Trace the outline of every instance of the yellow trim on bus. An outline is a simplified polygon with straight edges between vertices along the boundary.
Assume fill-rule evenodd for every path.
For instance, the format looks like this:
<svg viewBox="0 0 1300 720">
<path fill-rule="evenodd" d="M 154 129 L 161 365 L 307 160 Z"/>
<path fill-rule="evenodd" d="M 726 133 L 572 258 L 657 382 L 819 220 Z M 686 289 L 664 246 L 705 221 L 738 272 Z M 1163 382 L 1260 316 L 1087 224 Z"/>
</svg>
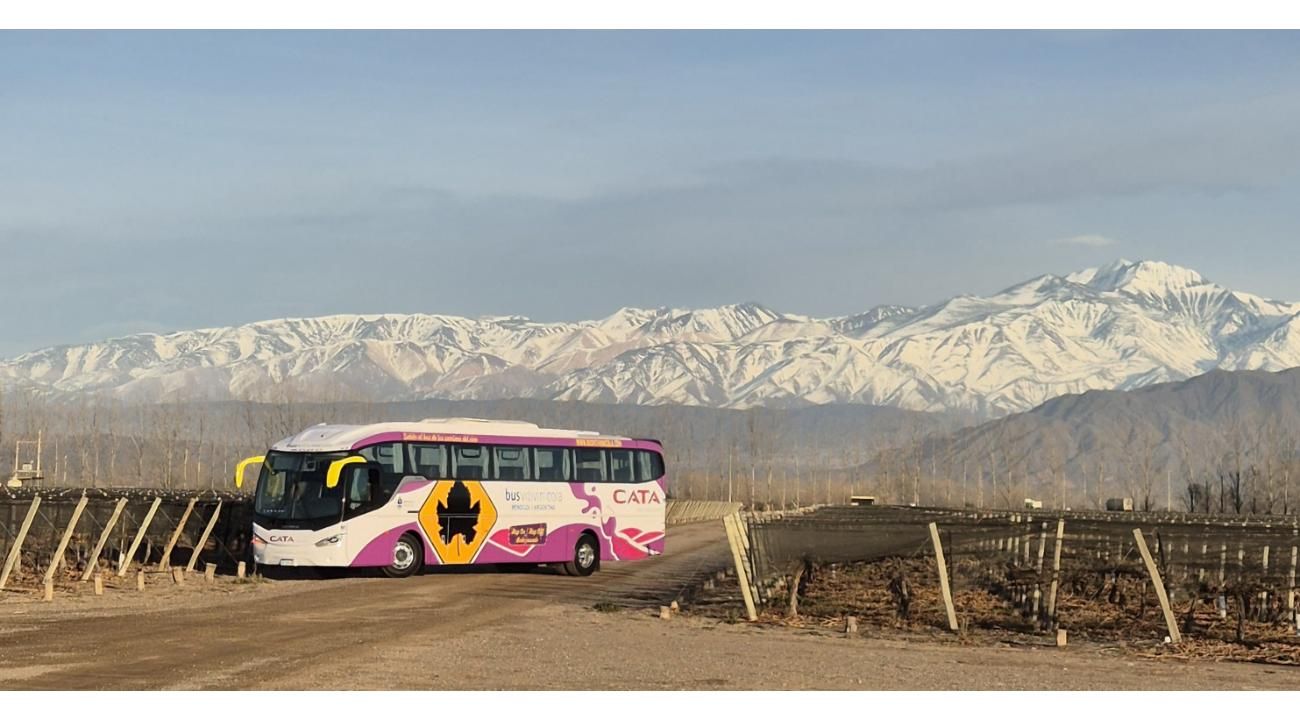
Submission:
<svg viewBox="0 0 1300 720">
<path fill-rule="evenodd" d="M 265 456 L 253 456 L 240 461 L 237 465 L 234 472 L 234 483 L 237 488 L 241 488 L 243 483 L 244 474 L 248 465 L 256 463 L 261 463 L 265 461 Z"/>
<path fill-rule="evenodd" d="M 361 463 L 365 463 L 366 459 L 359 456 L 350 456 L 335 461 L 331 463 L 328 469 L 326 479 L 326 488 L 333 488 L 338 485 L 340 474 L 344 467 L 350 464 Z"/>
</svg>

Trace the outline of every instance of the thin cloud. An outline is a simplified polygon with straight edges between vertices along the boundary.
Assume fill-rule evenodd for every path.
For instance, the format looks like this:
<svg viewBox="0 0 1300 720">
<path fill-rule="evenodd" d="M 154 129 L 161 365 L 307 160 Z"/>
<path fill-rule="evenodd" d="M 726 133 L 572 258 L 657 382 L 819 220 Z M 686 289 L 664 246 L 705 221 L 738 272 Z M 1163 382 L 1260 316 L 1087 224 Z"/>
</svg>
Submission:
<svg viewBox="0 0 1300 720">
<path fill-rule="evenodd" d="M 1063 245 L 1089 247 L 1109 247 L 1117 244 L 1116 240 L 1112 238 L 1096 234 L 1085 234 L 1059 239 L 1054 244 Z"/>
</svg>

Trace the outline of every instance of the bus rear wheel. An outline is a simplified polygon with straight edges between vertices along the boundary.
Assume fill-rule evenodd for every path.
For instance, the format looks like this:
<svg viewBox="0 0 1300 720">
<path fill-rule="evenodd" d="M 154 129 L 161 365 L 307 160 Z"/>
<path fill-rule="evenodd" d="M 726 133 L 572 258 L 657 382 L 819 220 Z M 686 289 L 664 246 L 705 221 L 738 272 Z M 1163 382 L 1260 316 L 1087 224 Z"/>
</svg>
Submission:
<svg viewBox="0 0 1300 720">
<path fill-rule="evenodd" d="M 386 576 L 393 578 L 405 578 L 414 574 L 423 566 L 423 550 L 422 543 L 410 533 L 400 537 L 394 547 L 392 563 L 382 569 Z"/>
<path fill-rule="evenodd" d="M 599 567 L 599 549 L 593 537 L 587 533 L 579 537 L 574 552 L 574 559 L 564 565 L 564 570 L 567 575 L 585 577 L 590 575 Z"/>
</svg>

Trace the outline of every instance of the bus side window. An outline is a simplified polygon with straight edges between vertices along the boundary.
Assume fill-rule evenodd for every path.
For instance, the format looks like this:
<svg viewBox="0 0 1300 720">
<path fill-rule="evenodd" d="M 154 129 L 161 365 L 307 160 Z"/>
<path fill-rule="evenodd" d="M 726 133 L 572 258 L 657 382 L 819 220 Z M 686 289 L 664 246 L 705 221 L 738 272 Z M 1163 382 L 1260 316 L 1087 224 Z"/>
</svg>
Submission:
<svg viewBox="0 0 1300 720">
<path fill-rule="evenodd" d="M 347 483 L 346 502 L 344 516 L 350 517 L 365 511 L 377 504 L 381 504 L 386 497 L 380 487 L 382 474 L 379 468 L 370 467 L 353 467 Z M 376 502 L 376 493 L 380 496 Z"/>
<path fill-rule="evenodd" d="M 609 477 L 612 482 L 625 483 L 634 482 L 633 459 L 633 452 L 629 450 L 611 450 L 607 452 L 609 463 Z"/>
<path fill-rule="evenodd" d="M 646 450 L 637 450 L 636 454 L 637 458 L 636 466 L 637 482 L 646 482 L 656 480 L 664 475 L 664 470 L 662 458 L 658 453 Z"/>
<path fill-rule="evenodd" d="M 493 450 L 493 478 L 499 480 L 526 480 L 531 477 L 529 465 L 529 453 L 527 447 L 495 446 Z"/>
<path fill-rule="evenodd" d="M 533 478 L 540 481 L 560 481 L 567 482 L 572 480 L 571 464 L 568 449 L 559 447 L 538 447 L 533 449 L 535 472 Z"/>
<path fill-rule="evenodd" d="M 405 469 L 407 465 L 403 443 L 387 443 L 367 447 L 357 451 L 357 454 L 372 462 L 377 463 L 380 469 L 379 484 L 376 489 L 381 503 L 391 496 L 405 474 Z"/>
<path fill-rule="evenodd" d="M 606 480 L 605 450 L 579 448 L 575 450 L 577 470 L 577 481 L 585 483 L 602 482 Z"/>
<path fill-rule="evenodd" d="M 429 479 L 440 479 L 449 477 L 449 466 L 446 445 L 410 444 L 410 462 L 413 472 Z"/>
<path fill-rule="evenodd" d="M 484 446 L 476 445 L 454 445 L 452 450 L 453 468 L 453 474 L 456 479 L 482 480 L 487 478 L 488 462 L 489 455 Z"/>
</svg>

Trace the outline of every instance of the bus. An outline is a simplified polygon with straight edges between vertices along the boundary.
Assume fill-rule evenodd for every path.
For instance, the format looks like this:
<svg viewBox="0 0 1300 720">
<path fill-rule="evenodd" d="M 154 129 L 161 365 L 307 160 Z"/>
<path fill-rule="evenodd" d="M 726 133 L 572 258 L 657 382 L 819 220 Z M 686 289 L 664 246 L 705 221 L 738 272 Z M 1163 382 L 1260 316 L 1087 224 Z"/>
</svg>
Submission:
<svg viewBox="0 0 1300 720">
<path fill-rule="evenodd" d="M 551 565 L 572 576 L 589 576 L 604 562 L 635 560 L 664 553 L 667 480 L 662 446 L 658 441 L 571 430 L 542 428 L 533 423 L 469 418 L 432 418 L 417 422 L 391 422 L 367 425 L 317 425 L 274 444 L 265 455 L 243 459 L 235 468 L 235 485 L 241 488 L 248 467 L 261 464 L 253 496 L 252 559 L 259 566 L 326 568 L 379 568 L 389 577 L 408 577 L 426 566 L 513 563 Z"/>
</svg>

